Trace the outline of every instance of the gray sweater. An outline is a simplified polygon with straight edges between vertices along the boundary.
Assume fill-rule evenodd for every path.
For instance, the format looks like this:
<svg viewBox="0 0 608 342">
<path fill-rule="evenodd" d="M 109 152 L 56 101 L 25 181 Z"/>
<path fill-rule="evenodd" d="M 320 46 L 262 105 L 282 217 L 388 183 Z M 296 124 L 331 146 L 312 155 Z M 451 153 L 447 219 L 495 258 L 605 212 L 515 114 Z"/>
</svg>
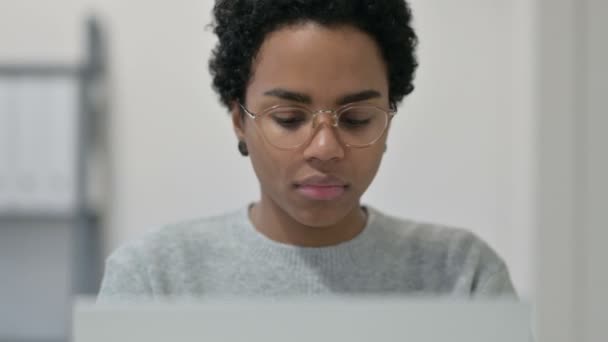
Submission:
<svg viewBox="0 0 608 342">
<path fill-rule="evenodd" d="M 330 295 L 334 294 L 363 295 L 454 296 L 468 298 L 479 296 L 516 296 L 506 265 L 489 246 L 468 231 L 395 218 L 368 207 L 368 220 L 365 229 L 352 240 L 332 246 L 315 248 L 287 245 L 270 240 L 255 229 L 249 220 L 246 206 L 240 210 L 216 217 L 196 220 L 168 226 L 147 234 L 140 239 L 118 248 L 108 259 L 98 301 L 154 299 L 170 297 L 251 296 Z"/>
</svg>

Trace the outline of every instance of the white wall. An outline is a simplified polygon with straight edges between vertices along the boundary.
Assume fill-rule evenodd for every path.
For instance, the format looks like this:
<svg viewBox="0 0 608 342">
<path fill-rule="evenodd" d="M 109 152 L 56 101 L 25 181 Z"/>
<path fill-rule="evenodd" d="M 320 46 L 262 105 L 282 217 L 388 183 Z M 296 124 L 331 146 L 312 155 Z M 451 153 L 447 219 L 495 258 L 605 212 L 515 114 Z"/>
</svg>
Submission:
<svg viewBox="0 0 608 342">
<path fill-rule="evenodd" d="M 533 47 L 534 11 L 529 1 L 469 0 L 459 2 L 414 0 L 413 5 L 421 42 L 417 90 L 403 105 L 392 129 L 386 158 L 376 181 L 364 199 L 368 203 L 391 214 L 470 228 L 486 240 L 508 261 L 517 289 L 526 298 L 533 290 L 534 194 L 534 52 Z M 78 32 L 82 17 L 88 7 L 96 8 L 103 17 L 111 38 L 111 77 L 112 113 L 110 131 L 114 178 L 107 231 L 107 251 L 147 230 L 169 222 L 217 213 L 240 206 L 257 198 L 257 182 L 248 161 L 238 155 L 229 119 L 210 88 L 207 60 L 215 39 L 207 28 L 212 1 L 153 2 L 140 0 L 66 0 L 50 3 L 27 0 L 0 3 L 0 61 L 47 58 L 74 60 L 78 58 Z M 11 32 L 18 32 L 23 39 L 17 39 Z"/>
<path fill-rule="evenodd" d="M 580 254 L 576 262 L 579 267 L 580 281 L 577 285 L 577 293 L 582 294 L 580 309 L 576 313 L 581 315 L 578 338 L 587 342 L 608 340 L 608 329 L 605 309 L 608 305 L 608 268 L 605 263 L 608 258 L 608 250 L 606 246 L 608 238 L 608 178 L 608 105 L 607 88 L 608 70 L 605 65 L 608 60 L 608 41 L 605 36 L 608 31 L 608 2 L 597 0 L 587 0 L 585 4 L 582 35 L 585 39 L 584 56 L 584 85 L 581 93 L 586 112 L 584 124 L 581 128 L 582 145 L 579 152 L 583 154 L 583 173 L 580 178 L 584 182 L 581 194 L 581 215 L 584 219 L 583 237 L 578 248 Z M 574 226 L 574 232 L 578 235 L 578 227 Z"/>
<path fill-rule="evenodd" d="M 539 2 L 541 44 L 539 58 L 539 144 L 538 221 L 539 235 L 538 252 L 538 290 L 537 295 L 539 336 L 541 341 L 564 342 L 574 341 L 595 342 L 608 340 L 605 309 L 608 305 L 608 277 L 606 240 L 608 242 L 608 182 L 606 178 L 608 171 L 608 134 L 608 99 L 606 95 L 608 44 L 604 34 L 608 29 L 608 3 L 596 0 L 543 0 Z"/>
<path fill-rule="evenodd" d="M 33 0 L 13 1 L 0 1 L 0 63 L 17 62 L 32 62 L 43 61 L 47 62 L 72 63 L 77 61 L 80 57 L 80 51 L 82 16 L 86 11 L 86 3 L 81 0 L 63 0 L 53 3 Z"/>
</svg>

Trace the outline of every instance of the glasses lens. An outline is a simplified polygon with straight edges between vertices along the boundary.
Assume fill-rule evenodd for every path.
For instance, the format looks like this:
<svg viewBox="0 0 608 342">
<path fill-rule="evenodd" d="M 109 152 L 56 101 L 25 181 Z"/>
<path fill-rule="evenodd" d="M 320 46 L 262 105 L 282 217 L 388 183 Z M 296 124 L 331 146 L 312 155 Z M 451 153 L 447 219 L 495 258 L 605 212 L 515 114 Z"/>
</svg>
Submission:
<svg viewBox="0 0 608 342">
<path fill-rule="evenodd" d="M 260 124 L 263 134 L 270 143 L 279 148 L 295 148 L 300 146 L 308 140 L 314 131 L 313 116 L 308 110 L 296 107 L 278 107 L 271 110 L 261 117 Z M 388 114 L 381 109 L 371 106 L 356 106 L 346 108 L 339 113 L 338 131 L 342 141 L 351 146 L 365 146 L 373 143 L 381 137 L 388 124 Z"/>
<path fill-rule="evenodd" d="M 281 148 L 289 148 L 296 147 L 304 143 L 310 135 L 312 128 L 312 115 L 307 111 L 301 108 L 293 107 L 279 107 L 272 110 L 264 115 L 260 122 L 263 133 L 269 142 L 274 145 Z"/>
<path fill-rule="evenodd" d="M 340 136 L 344 143 L 353 146 L 363 146 L 371 144 L 381 137 L 387 127 L 388 121 L 388 116 L 384 111 L 372 106 L 359 106 L 357 107 L 350 107 L 340 113 L 339 120 Z"/>
</svg>

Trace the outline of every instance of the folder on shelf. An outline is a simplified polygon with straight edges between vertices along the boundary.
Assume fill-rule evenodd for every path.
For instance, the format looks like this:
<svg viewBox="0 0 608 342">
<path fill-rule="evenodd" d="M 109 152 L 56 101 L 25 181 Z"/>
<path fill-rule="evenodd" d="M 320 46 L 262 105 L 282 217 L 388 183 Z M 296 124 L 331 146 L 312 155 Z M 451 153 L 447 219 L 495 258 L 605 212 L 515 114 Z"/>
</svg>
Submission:
<svg viewBox="0 0 608 342">
<path fill-rule="evenodd" d="M 56 214 L 68 213 L 75 209 L 77 178 L 79 99 L 77 79 L 66 76 L 36 76 L 4 77 L 0 76 L 0 142 L 0 209 L 0 213 L 33 213 Z"/>
</svg>

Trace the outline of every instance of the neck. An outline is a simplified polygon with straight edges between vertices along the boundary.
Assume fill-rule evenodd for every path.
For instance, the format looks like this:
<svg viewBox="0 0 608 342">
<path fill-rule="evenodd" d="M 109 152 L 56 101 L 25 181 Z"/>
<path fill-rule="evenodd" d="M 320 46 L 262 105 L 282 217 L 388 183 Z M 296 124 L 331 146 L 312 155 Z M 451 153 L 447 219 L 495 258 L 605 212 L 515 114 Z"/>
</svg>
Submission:
<svg viewBox="0 0 608 342">
<path fill-rule="evenodd" d="M 359 234 L 365 228 L 366 220 L 366 213 L 358 204 L 343 218 L 337 222 L 328 226 L 320 227 L 316 226 L 314 227 L 303 224 L 296 220 L 269 198 L 262 194 L 262 199 L 250 208 L 249 216 L 256 230 L 270 239 L 285 244 L 306 247 L 321 247 L 334 245 L 351 240 Z"/>
</svg>

